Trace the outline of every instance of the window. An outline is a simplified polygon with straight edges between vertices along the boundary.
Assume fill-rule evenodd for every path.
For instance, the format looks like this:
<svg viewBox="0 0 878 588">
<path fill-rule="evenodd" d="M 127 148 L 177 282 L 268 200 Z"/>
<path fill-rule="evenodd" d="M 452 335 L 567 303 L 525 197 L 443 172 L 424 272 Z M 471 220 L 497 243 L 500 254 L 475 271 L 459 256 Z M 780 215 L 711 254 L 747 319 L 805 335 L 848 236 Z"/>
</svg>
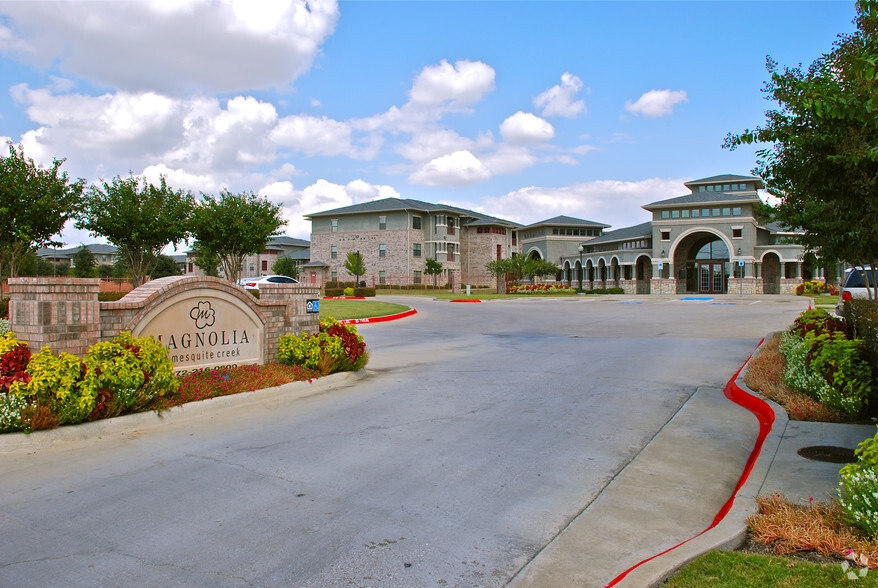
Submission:
<svg viewBox="0 0 878 588">
<path fill-rule="evenodd" d="M 691 216 L 694 218 L 696 218 L 700 216 L 700 210 L 696 209 L 695 209 L 691 211 Z"/>
<path fill-rule="evenodd" d="M 729 208 L 723 208 L 722 211 L 722 216 L 730 216 L 731 214 L 731 209 Z"/>
<path fill-rule="evenodd" d="M 676 219 L 680 217 L 680 211 L 678 210 L 673 210 L 671 213 L 671 218 L 672 218 Z"/>
<path fill-rule="evenodd" d="M 267 271 L 268 269 L 268 261 L 266 260 L 262 260 L 261 265 L 261 270 L 263 271 Z"/>
<path fill-rule="evenodd" d="M 412 219 L 412 228 L 415 229 L 420 229 L 422 228 L 421 221 L 421 217 L 419 216 L 413 216 Z"/>
<path fill-rule="evenodd" d="M 669 241 L 670 239 L 670 235 L 671 231 L 669 229 L 667 230 L 661 230 L 661 240 L 664 241 Z"/>
<path fill-rule="evenodd" d="M 733 227 L 732 230 L 732 238 L 737 239 L 738 239 L 742 238 L 742 234 L 743 230 L 742 227 Z"/>
<path fill-rule="evenodd" d="M 421 284 L 422 277 L 422 272 L 420 271 L 414 271 L 413 274 L 413 283 L 416 284 Z"/>
<path fill-rule="evenodd" d="M 720 209 L 718 208 L 714 208 L 713 210 L 712 208 L 711 216 L 717 217 L 720 216 Z"/>
<path fill-rule="evenodd" d="M 336 271 L 332 271 L 330 276 L 332 281 L 337 281 L 337 273 Z"/>
<path fill-rule="evenodd" d="M 670 218 L 670 212 L 666 210 L 662 210 L 664 211 L 661 211 L 661 217 L 662 219 L 666 219 Z"/>
<path fill-rule="evenodd" d="M 386 282 L 386 272 L 382 270 L 378 272 L 379 274 L 379 283 L 381 284 L 385 284 Z"/>
<path fill-rule="evenodd" d="M 386 216 L 379 216 L 379 230 L 386 230 Z"/>
<path fill-rule="evenodd" d="M 730 186 L 728 185 L 723 185 L 723 189 L 722 187 L 723 192 L 726 192 L 730 190 Z"/>
<path fill-rule="evenodd" d="M 704 192 L 706 190 L 705 186 L 702 185 L 701 187 L 700 185 L 698 191 L 700 192 Z"/>
<path fill-rule="evenodd" d="M 338 251 L 337 246 L 333 245 L 332 247 L 331 245 L 331 258 L 336 260 Z"/>
<path fill-rule="evenodd" d="M 710 210 L 708 209 L 702 209 L 701 212 L 701 217 L 709 217 L 710 215 Z"/>
<path fill-rule="evenodd" d="M 336 219 L 332 219 L 331 222 L 331 232 L 336 233 L 334 232 L 338 232 L 338 220 Z"/>
<path fill-rule="evenodd" d="M 416 257 L 421 257 L 421 245 L 420 243 L 416 243 L 414 244 L 413 245 L 413 256 Z"/>
<path fill-rule="evenodd" d="M 384 244 L 379 244 L 379 257 L 386 257 L 386 245 Z"/>
<path fill-rule="evenodd" d="M 732 209 L 732 216 L 741 216 L 742 212 L 742 209 L 739 207 L 735 207 L 733 208 Z"/>
<path fill-rule="evenodd" d="M 690 214 L 690 211 L 688 210 L 682 210 L 681 213 L 681 217 L 684 218 L 689 218 Z"/>
<path fill-rule="evenodd" d="M 255 265 L 251 263 L 250 265 L 249 263 L 249 270 L 251 273 L 255 271 Z"/>
</svg>

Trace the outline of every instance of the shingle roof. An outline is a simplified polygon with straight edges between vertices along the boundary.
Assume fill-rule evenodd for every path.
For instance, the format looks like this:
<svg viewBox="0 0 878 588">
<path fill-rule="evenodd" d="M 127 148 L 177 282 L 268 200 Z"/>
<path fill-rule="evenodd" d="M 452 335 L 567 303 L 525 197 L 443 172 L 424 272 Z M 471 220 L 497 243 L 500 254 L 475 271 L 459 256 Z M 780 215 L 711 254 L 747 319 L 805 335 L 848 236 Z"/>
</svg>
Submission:
<svg viewBox="0 0 878 588">
<path fill-rule="evenodd" d="M 267 245 L 284 245 L 291 246 L 310 247 L 310 242 L 306 240 L 291 237 L 283 235 L 273 238 L 268 241 Z"/>
<path fill-rule="evenodd" d="M 752 192 L 718 192 L 701 191 L 688 194 L 678 197 L 651 203 L 641 207 L 649 211 L 653 208 L 660 208 L 678 205 L 712 203 L 753 202 L 760 202 L 759 196 Z"/>
<path fill-rule="evenodd" d="M 688 187 L 700 185 L 721 183 L 730 182 L 758 182 L 758 187 L 762 187 L 762 182 L 760 178 L 751 176 L 745 176 L 730 174 L 724 174 L 686 182 L 683 184 Z"/>
<path fill-rule="evenodd" d="M 339 208 L 303 215 L 306 220 L 316 217 L 334 216 L 338 215 L 370 213 L 390 211 L 410 210 L 429 213 L 446 211 L 472 218 L 470 225 L 486 225 L 497 224 L 509 227 L 520 227 L 520 224 L 470 210 L 443 204 L 434 204 L 412 199 L 386 198 Z"/>
<path fill-rule="evenodd" d="M 585 226 L 595 228 L 605 228 L 610 226 L 610 225 L 582 219 L 561 215 L 523 227 L 523 229 L 528 229 L 543 226 L 576 226 L 580 227 Z"/>
<path fill-rule="evenodd" d="M 604 233 L 602 236 L 586 241 L 584 245 L 589 246 L 597 244 L 626 240 L 642 237 L 652 237 L 652 222 L 646 222 L 633 226 L 627 227 Z"/>
</svg>

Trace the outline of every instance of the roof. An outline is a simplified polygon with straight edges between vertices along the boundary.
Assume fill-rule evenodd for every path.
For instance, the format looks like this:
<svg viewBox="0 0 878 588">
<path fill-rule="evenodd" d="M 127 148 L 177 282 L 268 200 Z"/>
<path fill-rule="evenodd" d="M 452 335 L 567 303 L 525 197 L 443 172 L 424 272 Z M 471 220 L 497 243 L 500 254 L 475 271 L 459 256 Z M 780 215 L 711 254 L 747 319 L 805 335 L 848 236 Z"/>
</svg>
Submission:
<svg viewBox="0 0 878 588">
<path fill-rule="evenodd" d="M 267 243 L 268 246 L 283 245 L 287 246 L 310 247 L 310 242 L 306 240 L 291 237 L 283 235 L 269 239 Z"/>
<path fill-rule="evenodd" d="M 626 240 L 643 237 L 652 237 L 652 222 L 648 221 L 637 225 L 619 229 L 605 233 L 601 236 L 587 241 L 583 244 L 589 246 L 603 243 L 607 243 Z"/>
<path fill-rule="evenodd" d="M 568 226 L 600 228 L 607 228 L 609 225 L 592 221 L 562 215 L 548 219 L 523 227 L 523 230 L 545 226 Z"/>
<path fill-rule="evenodd" d="M 655 202 L 645 205 L 641 208 L 648 210 L 655 208 L 662 208 L 680 205 L 718 203 L 729 203 L 738 202 L 742 203 L 753 202 L 762 202 L 755 192 L 715 192 L 706 191 L 702 192 L 695 192 L 674 198 Z"/>
<path fill-rule="evenodd" d="M 290 258 L 296 260 L 310 260 L 310 248 L 306 249 L 301 249 L 292 251 L 282 257 Z"/>
<path fill-rule="evenodd" d="M 413 199 L 385 198 L 344 207 L 303 215 L 306 221 L 318 217 L 397 211 L 411 211 L 427 213 L 449 212 L 473 219 L 468 225 L 499 225 L 516 228 L 521 226 L 520 224 L 474 211 L 444 204 L 434 204 Z"/>
<path fill-rule="evenodd" d="M 36 254 L 40 257 L 46 257 L 59 258 L 66 257 L 73 258 L 80 250 L 83 246 L 88 249 L 94 254 L 99 255 L 114 255 L 118 254 L 118 247 L 108 244 L 90 244 L 88 245 L 81 245 L 62 249 L 58 248 L 44 247 L 37 250 Z"/>
<path fill-rule="evenodd" d="M 757 185 L 757 189 L 764 188 L 764 184 L 760 178 L 752 176 L 745 176 L 730 174 L 724 174 L 686 182 L 685 181 L 684 185 L 691 188 L 693 186 L 722 183 L 755 182 Z"/>
</svg>

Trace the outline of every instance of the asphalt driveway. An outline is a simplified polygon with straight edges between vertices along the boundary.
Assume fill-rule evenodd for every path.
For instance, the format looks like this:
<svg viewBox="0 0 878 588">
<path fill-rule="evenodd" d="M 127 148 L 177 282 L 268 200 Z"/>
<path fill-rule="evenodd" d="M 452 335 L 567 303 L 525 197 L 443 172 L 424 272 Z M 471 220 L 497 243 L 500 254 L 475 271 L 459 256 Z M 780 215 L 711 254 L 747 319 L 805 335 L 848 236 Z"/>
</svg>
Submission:
<svg viewBox="0 0 878 588">
<path fill-rule="evenodd" d="M 324 393 L 284 403 L 222 411 L 196 422 L 170 423 L 127 438 L 93 439 L 0 456 L 0 586 L 503 586 L 629 463 L 699 387 L 724 385 L 766 333 L 786 327 L 808 304 L 790 297 L 726 297 L 710 299 L 633 297 L 538 299 L 459 304 L 419 298 L 381 297 L 414 305 L 419 314 L 404 320 L 360 326 L 372 356 L 365 377 Z"/>
</svg>

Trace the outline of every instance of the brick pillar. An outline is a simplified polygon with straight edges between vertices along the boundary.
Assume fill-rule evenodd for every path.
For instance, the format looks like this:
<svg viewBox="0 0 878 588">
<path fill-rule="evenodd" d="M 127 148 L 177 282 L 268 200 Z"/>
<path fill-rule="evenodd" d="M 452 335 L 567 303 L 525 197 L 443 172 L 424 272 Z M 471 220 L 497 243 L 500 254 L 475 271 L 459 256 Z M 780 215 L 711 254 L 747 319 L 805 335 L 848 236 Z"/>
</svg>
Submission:
<svg viewBox="0 0 878 588">
<path fill-rule="evenodd" d="M 9 278 L 9 291 L 10 301 L 9 312 L 10 328 L 20 340 L 28 342 L 33 353 L 48 345 L 55 354 L 65 352 L 80 356 L 86 355 L 90 346 L 100 340 L 100 304 L 98 298 L 100 280 L 95 278 L 42 277 Z"/>
</svg>

